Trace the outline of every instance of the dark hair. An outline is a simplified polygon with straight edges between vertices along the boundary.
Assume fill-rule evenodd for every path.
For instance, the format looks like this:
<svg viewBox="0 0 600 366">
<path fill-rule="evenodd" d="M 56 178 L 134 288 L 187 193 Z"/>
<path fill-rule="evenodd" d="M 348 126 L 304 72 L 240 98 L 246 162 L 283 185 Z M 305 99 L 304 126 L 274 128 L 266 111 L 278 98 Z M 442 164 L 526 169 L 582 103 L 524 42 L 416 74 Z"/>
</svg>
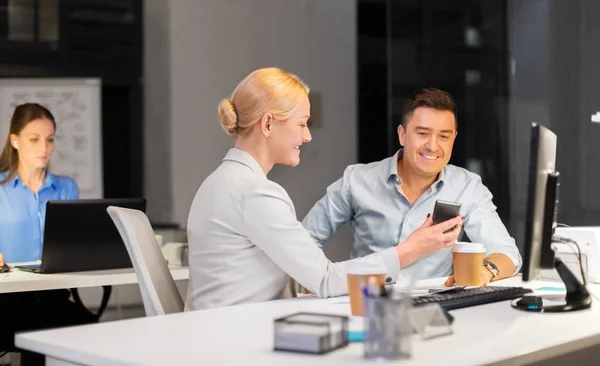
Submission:
<svg viewBox="0 0 600 366">
<path fill-rule="evenodd" d="M 3 149 L 0 155 L 0 172 L 8 172 L 8 175 L 0 183 L 0 185 L 4 184 L 11 180 L 15 175 L 17 171 L 18 161 L 18 150 L 11 144 L 10 137 L 11 133 L 17 135 L 25 128 L 25 126 L 34 120 L 44 118 L 52 122 L 55 130 L 56 128 L 56 123 L 54 117 L 48 109 L 36 103 L 25 103 L 17 106 L 14 111 L 11 121 L 8 135 L 7 135 Z"/>
<path fill-rule="evenodd" d="M 456 126 L 457 127 L 456 105 L 454 99 L 448 92 L 434 88 L 425 88 L 416 91 L 405 100 L 403 108 L 401 125 L 405 128 L 413 113 L 417 108 L 422 107 L 430 108 L 441 111 L 449 111 L 454 114 Z"/>
</svg>

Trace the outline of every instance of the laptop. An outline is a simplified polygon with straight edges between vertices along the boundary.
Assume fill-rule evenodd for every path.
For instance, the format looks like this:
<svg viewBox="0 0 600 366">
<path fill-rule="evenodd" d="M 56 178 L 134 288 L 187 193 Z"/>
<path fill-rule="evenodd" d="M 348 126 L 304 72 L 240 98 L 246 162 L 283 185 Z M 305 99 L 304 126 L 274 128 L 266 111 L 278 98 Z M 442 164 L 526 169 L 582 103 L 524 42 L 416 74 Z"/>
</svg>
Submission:
<svg viewBox="0 0 600 366">
<path fill-rule="evenodd" d="M 115 225 L 106 210 L 110 206 L 115 206 L 139 210 L 145 212 L 146 206 L 146 198 L 122 198 L 114 199 L 51 200 L 47 202 L 41 263 L 14 265 L 18 269 L 39 273 L 57 273 L 132 268 L 132 263 L 124 243 Z"/>
</svg>

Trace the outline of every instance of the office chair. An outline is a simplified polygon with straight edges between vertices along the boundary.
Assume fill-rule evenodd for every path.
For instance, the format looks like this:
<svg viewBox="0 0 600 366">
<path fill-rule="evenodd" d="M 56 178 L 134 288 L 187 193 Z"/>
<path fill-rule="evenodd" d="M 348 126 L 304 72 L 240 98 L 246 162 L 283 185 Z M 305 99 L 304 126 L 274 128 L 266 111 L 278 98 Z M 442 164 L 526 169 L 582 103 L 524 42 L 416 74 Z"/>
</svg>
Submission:
<svg viewBox="0 0 600 366">
<path fill-rule="evenodd" d="M 148 218 L 142 211 L 110 206 L 106 209 L 115 224 L 125 244 L 137 276 L 143 300 L 146 316 L 154 316 L 180 312 L 184 311 L 184 304 L 157 242 Z"/>
</svg>

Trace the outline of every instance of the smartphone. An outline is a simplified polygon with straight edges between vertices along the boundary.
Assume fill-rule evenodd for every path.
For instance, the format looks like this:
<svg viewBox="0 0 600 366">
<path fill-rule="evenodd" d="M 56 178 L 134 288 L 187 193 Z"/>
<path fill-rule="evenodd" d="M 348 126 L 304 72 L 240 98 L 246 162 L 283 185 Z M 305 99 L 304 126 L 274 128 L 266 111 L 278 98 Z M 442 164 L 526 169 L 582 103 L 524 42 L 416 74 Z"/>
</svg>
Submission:
<svg viewBox="0 0 600 366">
<path fill-rule="evenodd" d="M 433 225 L 443 222 L 456 217 L 460 215 L 461 204 L 456 202 L 452 202 L 440 200 L 437 200 L 435 203 L 432 220 L 433 220 Z"/>
</svg>

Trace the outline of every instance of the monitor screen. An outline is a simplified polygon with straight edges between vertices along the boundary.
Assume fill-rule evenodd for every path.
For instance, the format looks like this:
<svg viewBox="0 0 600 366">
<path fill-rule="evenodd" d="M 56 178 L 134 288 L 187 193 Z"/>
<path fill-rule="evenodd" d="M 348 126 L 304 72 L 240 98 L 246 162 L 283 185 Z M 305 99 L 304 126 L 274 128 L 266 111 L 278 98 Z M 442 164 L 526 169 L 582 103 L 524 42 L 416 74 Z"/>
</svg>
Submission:
<svg viewBox="0 0 600 366">
<path fill-rule="evenodd" d="M 553 230 L 556 224 L 556 214 L 558 203 L 558 173 L 555 168 L 557 141 L 557 136 L 546 127 L 533 123 L 531 130 L 531 137 L 527 200 L 523 266 L 523 281 L 531 281 L 543 269 L 554 269 L 554 252 L 551 246 Z"/>
</svg>

